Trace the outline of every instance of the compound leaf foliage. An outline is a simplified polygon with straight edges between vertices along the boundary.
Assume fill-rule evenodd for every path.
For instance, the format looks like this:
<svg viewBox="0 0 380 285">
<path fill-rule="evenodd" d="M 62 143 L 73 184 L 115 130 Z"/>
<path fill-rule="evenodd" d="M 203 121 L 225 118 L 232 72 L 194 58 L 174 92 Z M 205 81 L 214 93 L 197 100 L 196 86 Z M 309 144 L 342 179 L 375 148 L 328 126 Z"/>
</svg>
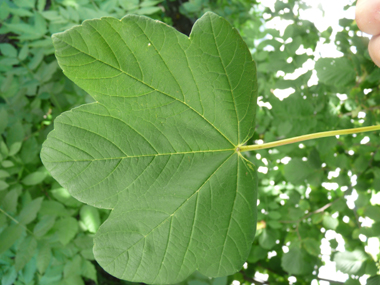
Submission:
<svg viewBox="0 0 380 285">
<path fill-rule="evenodd" d="M 81 25 L 53 36 L 58 62 L 66 75 L 95 99 L 95 103 L 83 105 L 61 115 L 55 121 L 55 127 L 44 144 L 41 156 L 44 164 L 54 177 L 77 199 L 95 207 L 112 209 L 110 216 L 97 232 L 94 239 L 94 256 L 103 268 L 118 278 L 134 281 L 165 284 L 179 282 L 196 270 L 210 277 L 224 276 L 239 271 L 249 253 L 256 227 L 256 174 L 254 166 L 240 154 L 238 147 L 246 142 L 253 134 L 256 103 L 256 71 L 249 50 L 238 33 L 227 21 L 212 13 L 207 13 L 194 25 L 190 38 L 163 23 L 141 16 L 128 16 L 120 20 L 109 18 L 86 21 Z"/>
</svg>

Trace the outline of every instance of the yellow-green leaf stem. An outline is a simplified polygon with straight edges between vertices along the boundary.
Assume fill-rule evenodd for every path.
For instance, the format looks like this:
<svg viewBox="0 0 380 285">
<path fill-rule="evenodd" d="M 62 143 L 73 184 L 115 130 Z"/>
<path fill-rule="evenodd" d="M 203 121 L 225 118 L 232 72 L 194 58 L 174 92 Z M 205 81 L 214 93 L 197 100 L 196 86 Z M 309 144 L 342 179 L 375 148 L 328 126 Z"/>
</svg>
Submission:
<svg viewBox="0 0 380 285">
<path fill-rule="evenodd" d="M 348 129 L 331 131 L 322 132 L 305 135 L 300 136 L 268 143 L 254 145 L 240 146 L 239 148 L 240 152 L 250 151 L 257 150 L 266 149 L 285 145 L 304 141 L 314 139 L 339 135 L 345 135 L 364 132 L 368 132 L 373 131 L 380 130 L 380 125 L 375 125 L 377 126 L 364 127 Z"/>
</svg>

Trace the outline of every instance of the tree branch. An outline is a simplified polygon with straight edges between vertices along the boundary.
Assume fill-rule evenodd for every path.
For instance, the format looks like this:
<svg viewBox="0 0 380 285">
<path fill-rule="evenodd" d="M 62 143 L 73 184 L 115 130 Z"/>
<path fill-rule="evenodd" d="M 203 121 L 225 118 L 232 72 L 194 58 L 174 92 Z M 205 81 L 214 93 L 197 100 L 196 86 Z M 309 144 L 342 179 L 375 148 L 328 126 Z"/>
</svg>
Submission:
<svg viewBox="0 0 380 285">
<path fill-rule="evenodd" d="M 261 281 L 257 280 L 252 277 L 247 276 L 244 270 L 241 270 L 240 272 L 243 276 L 244 280 L 254 284 L 261 285 L 269 285 L 270 283 L 266 281 Z"/>
<path fill-rule="evenodd" d="M 316 279 L 321 281 L 325 281 L 331 283 L 341 284 L 345 284 L 345 282 L 338 281 L 326 279 L 325 278 L 321 278 L 317 277 Z"/>
<path fill-rule="evenodd" d="M 298 223 L 306 219 L 312 215 L 318 213 L 322 212 L 324 211 L 335 203 L 337 202 L 345 196 L 342 196 L 335 200 L 314 211 L 307 214 L 303 217 L 297 220 L 291 221 L 278 221 L 281 223 Z"/>
</svg>

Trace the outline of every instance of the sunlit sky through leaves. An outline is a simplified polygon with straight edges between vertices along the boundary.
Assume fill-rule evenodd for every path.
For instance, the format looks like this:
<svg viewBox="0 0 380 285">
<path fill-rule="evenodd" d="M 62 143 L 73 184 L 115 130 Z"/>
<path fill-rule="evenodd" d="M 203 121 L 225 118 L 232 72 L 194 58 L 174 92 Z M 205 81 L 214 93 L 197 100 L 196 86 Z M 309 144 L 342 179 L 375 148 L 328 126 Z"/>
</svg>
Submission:
<svg viewBox="0 0 380 285">
<path fill-rule="evenodd" d="M 310 9 L 300 11 L 300 19 L 312 21 L 320 32 L 324 31 L 330 26 L 334 29 L 331 38 L 332 40 L 328 45 L 320 41 L 314 54 L 316 60 L 321 57 L 340 57 L 344 54 L 337 50 L 333 40 L 338 32 L 344 29 L 339 24 L 339 19 L 345 18 L 354 19 L 355 15 L 355 11 L 354 7 L 344 10 L 345 6 L 355 1 L 351 0 L 337 0 L 333 1 L 327 0 L 304 0 L 305 3 L 310 6 Z M 285 74 L 279 71 L 278 76 L 284 76 L 284 79 L 289 80 L 293 80 L 310 70 L 314 69 L 315 62 L 312 60 L 308 60 L 303 66 L 291 74 Z M 267 27 L 277 29 L 283 34 L 287 26 L 293 21 L 276 18 L 267 23 Z M 286 98 L 295 91 L 292 87 L 284 90 L 276 89 L 273 92 L 275 96 L 282 100 Z M 275 4 L 276 0 L 266 0 L 261 2 L 263 6 L 273 9 Z M 307 85 L 311 86 L 318 84 L 318 79 L 315 71 L 313 71 L 313 74 Z M 313 54 L 312 50 L 306 50 L 301 48 L 296 52 L 299 54 L 306 53 Z"/>
</svg>

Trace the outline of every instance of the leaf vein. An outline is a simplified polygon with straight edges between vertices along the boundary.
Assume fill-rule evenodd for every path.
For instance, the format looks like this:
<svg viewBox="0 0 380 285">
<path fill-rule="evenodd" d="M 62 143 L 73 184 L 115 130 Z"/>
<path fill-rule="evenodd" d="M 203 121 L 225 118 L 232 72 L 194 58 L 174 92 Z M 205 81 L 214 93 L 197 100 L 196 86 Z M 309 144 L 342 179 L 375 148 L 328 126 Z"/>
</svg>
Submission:
<svg viewBox="0 0 380 285">
<path fill-rule="evenodd" d="M 183 101 L 185 101 L 185 95 L 180 84 L 179 83 L 177 79 L 172 72 L 164 59 L 161 54 L 158 50 L 154 43 L 154 41 L 151 41 L 151 40 L 146 34 L 144 30 L 137 24 L 134 25 L 136 26 L 140 29 L 142 33 L 149 42 L 154 48 L 157 54 L 158 54 L 162 61 L 165 66 L 171 75 L 173 79 L 174 79 L 178 86 L 181 91 L 181 93 L 183 97 Z"/>
<path fill-rule="evenodd" d="M 109 117 L 121 122 L 131 129 L 146 141 L 156 152 L 157 153 L 159 153 L 159 151 L 151 144 L 149 140 L 134 128 L 130 125 L 125 122 L 125 121 L 119 118 L 117 118 L 111 115 L 103 115 L 90 112 L 81 110 L 75 110 L 78 112 L 86 113 L 98 116 L 105 117 Z M 108 110 L 107 106 L 104 105 L 100 103 L 97 103 L 103 106 Z M 127 153 L 126 156 L 128 156 Z"/>
<path fill-rule="evenodd" d="M 239 170 L 239 166 L 237 166 L 236 184 L 236 188 L 235 195 L 230 217 L 224 242 L 223 247 L 221 254 L 221 257 L 219 261 L 218 273 L 220 274 L 220 266 L 221 266 L 224 254 L 224 249 L 225 251 L 227 239 L 229 235 L 231 224 L 233 213 L 235 206 L 238 189 L 238 184 Z M 237 165 L 239 165 L 239 156 L 237 156 Z M 227 259 L 227 256 L 226 257 Z"/>
<path fill-rule="evenodd" d="M 109 142 L 122 152 L 127 158 L 129 156 L 118 146 L 113 142 L 107 138 L 93 131 L 91 131 L 87 129 L 71 124 L 60 122 L 56 122 L 56 124 L 68 125 L 69 126 L 80 129 L 87 132 L 92 133 L 104 139 Z"/>
<path fill-rule="evenodd" d="M 127 44 L 126 42 L 118 31 L 107 21 L 105 22 L 117 33 L 120 38 L 124 43 L 126 47 L 131 53 L 135 59 L 139 67 L 142 79 L 143 81 L 144 79 L 144 75 L 142 71 L 142 69 L 140 63 L 137 58 L 133 51 L 130 48 Z"/>
<path fill-rule="evenodd" d="M 217 43 L 216 40 L 215 32 L 213 23 L 211 20 L 210 22 L 213 33 L 212 32 L 215 44 L 215 46 L 217 50 L 221 64 L 223 68 L 228 81 L 229 87 L 230 85 L 231 94 L 235 110 L 236 115 L 236 119 L 238 126 L 238 144 L 240 141 L 240 124 L 237 111 L 234 93 L 232 87 L 232 83 L 231 85 L 230 79 L 225 66 L 223 62 L 219 48 Z"/>
<path fill-rule="evenodd" d="M 196 191 L 192 194 L 180 205 L 177 208 L 173 213 L 166 218 L 159 224 L 155 227 L 150 230 L 146 235 L 143 235 L 143 237 L 128 248 L 126 249 L 113 259 L 107 266 L 111 263 L 113 262 L 123 254 L 128 251 L 139 243 L 143 240 L 146 240 L 146 237 L 150 235 L 153 232 L 164 224 L 170 217 L 175 215 L 178 210 L 190 200 L 193 196 L 197 194 L 200 190 L 213 176 L 232 156 L 233 154 L 229 155 L 224 162 L 219 165 L 215 171 L 208 177 Z"/>
<path fill-rule="evenodd" d="M 186 106 L 201 117 L 203 119 L 211 126 L 222 136 L 232 145 L 235 146 L 233 142 L 228 138 L 213 124 L 204 116 L 185 102 L 178 99 L 164 92 L 157 89 L 145 82 L 140 80 L 132 75 L 110 64 L 100 60 L 93 56 L 83 51 L 67 42 L 62 39 L 60 40 L 62 41 L 85 54 L 103 63 L 104 64 L 123 72 L 124 73 L 138 82 L 160 93 L 165 96 L 167 96 L 176 100 L 180 102 Z"/>
</svg>

